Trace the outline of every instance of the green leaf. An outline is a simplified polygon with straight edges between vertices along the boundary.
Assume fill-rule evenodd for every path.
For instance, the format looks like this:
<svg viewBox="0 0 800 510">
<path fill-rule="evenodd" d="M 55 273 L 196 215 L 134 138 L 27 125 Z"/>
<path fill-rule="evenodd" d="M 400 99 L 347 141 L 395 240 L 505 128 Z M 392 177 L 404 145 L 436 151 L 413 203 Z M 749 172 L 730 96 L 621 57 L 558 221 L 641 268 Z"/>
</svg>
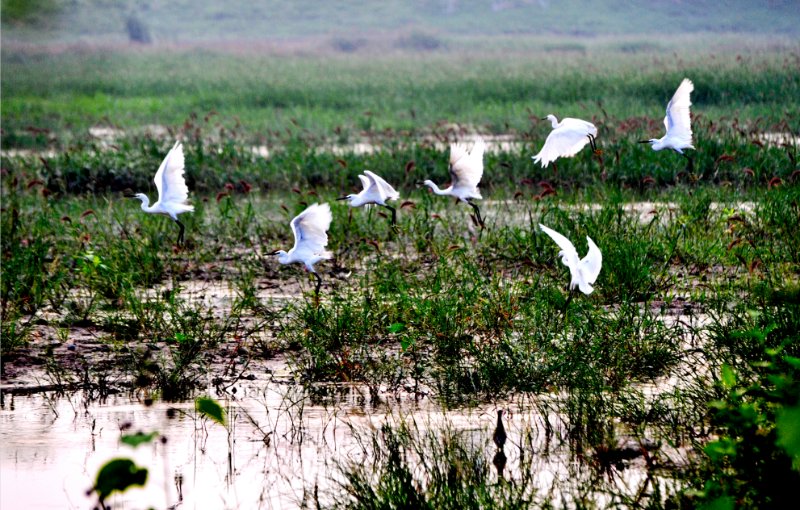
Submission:
<svg viewBox="0 0 800 510">
<path fill-rule="evenodd" d="M 220 405 L 220 404 L 213 399 L 205 397 L 198 397 L 195 402 L 197 411 L 220 424 L 225 426 L 226 422 L 224 409 Z"/>
<path fill-rule="evenodd" d="M 121 438 L 121 442 L 135 448 L 142 444 L 148 443 L 154 440 L 158 436 L 158 432 L 153 432 L 149 434 L 145 434 L 141 432 L 136 432 L 138 433 L 127 435 L 123 435 Z"/>
<path fill-rule="evenodd" d="M 731 496 L 723 496 L 715 499 L 699 507 L 703 510 L 733 510 L 735 507 L 735 499 Z"/>
<path fill-rule="evenodd" d="M 402 350 L 405 351 L 410 347 L 414 345 L 416 343 L 413 339 L 406 336 L 403 336 L 400 341 Z"/>
<path fill-rule="evenodd" d="M 709 442 L 704 449 L 705 453 L 714 461 L 720 460 L 726 456 L 735 456 L 736 452 L 736 444 L 731 438 L 723 437 L 716 441 Z"/>
<path fill-rule="evenodd" d="M 104 501 L 112 492 L 117 491 L 122 492 L 133 485 L 144 486 L 147 480 L 148 470 L 137 466 L 130 459 L 120 458 L 111 460 L 102 467 L 98 473 L 94 489 L 97 493 L 100 501 Z"/>
<path fill-rule="evenodd" d="M 736 382 L 736 374 L 734 370 L 728 364 L 723 364 L 721 371 L 721 382 L 725 388 L 729 389 L 735 386 Z"/>
<path fill-rule="evenodd" d="M 388 328 L 389 333 L 391 333 L 395 334 L 403 330 L 405 326 L 401 323 L 392 323 Z"/>
<path fill-rule="evenodd" d="M 713 400 L 708 403 L 708 406 L 711 408 L 720 410 L 725 409 L 728 407 L 728 403 L 726 401 L 722 400 Z"/>
<path fill-rule="evenodd" d="M 777 439 L 776 443 L 783 448 L 793 458 L 793 462 L 795 469 L 800 469 L 800 404 L 796 406 L 782 409 L 777 413 L 776 422 Z"/>
<path fill-rule="evenodd" d="M 784 360 L 787 364 L 796 369 L 800 369 L 800 358 L 795 357 L 787 355 L 785 357 L 784 355 Z"/>
</svg>

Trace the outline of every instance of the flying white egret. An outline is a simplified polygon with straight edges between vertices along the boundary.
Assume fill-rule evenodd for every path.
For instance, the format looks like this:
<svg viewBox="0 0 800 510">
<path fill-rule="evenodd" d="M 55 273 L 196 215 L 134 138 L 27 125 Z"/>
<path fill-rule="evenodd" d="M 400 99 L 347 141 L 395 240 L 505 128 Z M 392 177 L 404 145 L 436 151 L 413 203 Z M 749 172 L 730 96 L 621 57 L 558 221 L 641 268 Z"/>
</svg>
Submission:
<svg viewBox="0 0 800 510">
<path fill-rule="evenodd" d="M 482 138 L 478 138 L 471 150 L 467 152 L 467 147 L 460 143 L 451 144 L 450 151 L 449 170 L 451 178 L 451 185 L 447 188 L 441 189 L 430 180 L 426 180 L 422 183 L 428 186 L 438 195 L 451 195 L 471 206 L 474 210 L 479 224 L 482 228 L 484 224 L 479 208 L 472 200 L 477 199 L 482 199 L 478 186 L 483 174 L 483 156 L 485 149 L 485 143 Z"/>
<path fill-rule="evenodd" d="M 332 219 L 330 207 L 327 203 L 321 204 L 316 203 L 309 206 L 301 213 L 294 218 L 290 223 L 295 239 L 295 245 L 287 252 L 283 250 L 275 250 L 269 255 L 277 255 L 280 264 L 303 263 L 306 269 L 316 277 L 317 281 L 315 293 L 317 296 L 322 282 L 313 265 L 322 260 L 328 260 L 332 258 L 332 253 L 325 250 L 328 240 L 327 231 L 330 226 Z"/>
<path fill-rule="evenodd" d="M 390 210 L 392 214 L 391 224 L 395 227 L 396 221 L 396 209 L 386 204 L 386 201 L 398 199 L 400 194 L 382 178 L 369 170 L 365 170 L 363 175 L 357 175 L 362 182 L 363 190 L 357 194 L 350 194 L 346 196 L 338 198 L 337 200 L 348 200 L 350 207 L 359 207 L 370 204 L 374 204 L 382 206 Z"/>
<path fill-rule="evenodd" d="M 684 154 L 682 149 L 694 149 L 692 142 L 692 132 L 690 120 L 690 95 L 694 88 L 693 84 L 688 78 L 684 78 L 669 102 L 667 106 L 664 122 L 666 133 L 661 139 L 642 140 L 638 143 L 650 143 L 653 150 L 672 149 L 688 159 L 690 167 L 693 161 L 688 155 Z"/>
<path fill-rule="evenodd" d="M 588 250 L 587 254 L 584 258 L 579 260 L 577 251 L 575 247 L 566 237 L 540 223 L 541 230 L 547 234 L 561 249 L 557 255 L 561 257 L 562 263 L 568 267 L 571 275 L 570 291 L 577 287 L 585 294 L 591 294 L 593 290 L 592 284 L 595 282 L 600 272 L 602 264 L 602 255 L 599 249 L 590 237 L 586 237 L 588 246 Z"/>
<path fill-rule="evenodd" d="M 187 203 L 188 197 L 188 190 L 184 176 L 184 155 L 182 145 L 178 140 L 164 159 L 156 173 L 154 179 L 158 194 L 158 200 L 150 207 L 148 196 L 142 193 L 125 195 L 130 198 L 135 198 L 141 200 L 141 208 L 145 213 L 160 214 L 168 216 L 177 223 L 180 229 L 177 244 L 181 245 L 184 240 L 184 225 L 179 221 L 177 216 L 182 213 L 194 211 L 194 206 Z"/>
<path fill-rule="evenodd" d="M 551 123 L 553 129 L 548 136 L 543 147 L 539 153 L 532 158 L 535 163 L 540 163 L 543 168 L 560 157 L 572 157 L 590 142 L 593 152 L 598 153 L 595 141 L 598 132 L 596 126 L 589 122 L 580 119 L 570 118 L 565 118 L 559 123 L 556 117 L 551 114 L 546 117 Z"/>
</svg>

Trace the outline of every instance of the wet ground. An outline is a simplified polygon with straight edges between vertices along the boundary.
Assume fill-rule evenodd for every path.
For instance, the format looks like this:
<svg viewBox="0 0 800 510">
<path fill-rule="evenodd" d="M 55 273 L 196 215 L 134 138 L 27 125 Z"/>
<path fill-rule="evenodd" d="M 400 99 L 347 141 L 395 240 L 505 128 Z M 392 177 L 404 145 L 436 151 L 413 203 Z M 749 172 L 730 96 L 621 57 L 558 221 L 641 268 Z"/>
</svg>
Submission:
<svg viewBox="0 0 800 510">
<path fill-rule="evenodd" d="M 235 342 L 223 343 L 212 356 L 201 393 L 211 396 L 226 406 L 229 420 L 226 428 L 198 415 L 191 400 L 179 402 L 150 401 L 148 393 L 131 390 L 123 380 L 105 395 L 95 390 L 54 391 L 60 382 L 34 364 L 23 370 L 21 362 L 11 365 L 18 373 L 6 371 L 0 411 L 3 450 L 0 460 L 0 508 L 91 508 L 96 498 L 88 493 L 102 464 L 116 457 L 130 458 L 150 471 L 147 485 L 113 497 L 113 508 L 298 508 L 324 506 L 341 477 L 338 464 L 361 463 L 372 458 L 372 436 L 383 424 L 410 424 L 418 432 L 452 430 L 495 467 L 492 475 L 515 480 L 523 469 L 534 472 L 536 488 L 544 494 L 573 494 L 576 487 L 592 487 L 591 499 L 601 507 L 621 493 L 646 501 L 656 486 L 672 486 L 668 471 L 687 462 L 688 448 L 671 446 L 665 438 L 636 435 L 622 428 L 616 432 L 617 442 L 604 450 L 588 450 L 576 456 L 565 416 L 556 411 L 560 395 L 516 395 L 513 400 L 446 410 L 432 400 L 426 387 L 416 391 L 350 384 L 323 384 L 304 386 L 296 382 L 284 356 L 267 359 L 243 356 Z M 116 354 L 86 329 L 84 336 L 70 337 L 75 349 L 59 344 L 52 351 L 65 366 L 113 364 Z M 225 307 L 231 292 L 218 284 L 188 282 L 182 292 L 188 298 L 205 301 L 210 307 Z M 652 303 L 653 308 L 664 307 L 662 318 L 668 325 L 683 321 L 688 329 L 697 329 L 706 320 L 678 297 L 671 305 Z M 684 366 L 658 381 L 636 386 L 648 396 L 670 391 L 684 383 L 697 368 Z M 504 464 L 499 468 L 493 438 L 497 409 L 505 409 L 504 422 L 509 437 L 503 449 Z M 159 440 L 134 449 L 119 442 L 121 434 L 158 432 Z M 286 299 L 278 289 L 270 289 L 272 299 Z M 687 338 L 686 350 L 692 349 L 698 338 Z"/>
<path fill-rule="evenodd" d="M 228 420 L 227 428 L 197 415 L 193 403 L 146 402 L 141 394 L 120 394 L 93 401 L 83 391 L 60 396 L 50 391 L 26 396 L 4 395 L 1 411 L 2 443 L 0 505 L 4 508 L 91 508 L 96 498 L 87 494 L 101 465 L 115 457 L 130 458 L 150 471 L 146 487 L 132 489 L 111 499 L 114 508 L 258 508 L 295 508 L 330 503 L 325 500 L 341 478 L 336 463 L 363 462 L 371 456 L 371 433 L 385 424 L 411 423 L 418 432 L 455 430 L 467 445 L 485 454 L 487 462 L 496 457 L 497 449 L 492 440 L 498 407 L 508 410 L 503 418 L 508 437 L 503 449 L 507 462 L 495 476 L 510 479 L 518 478 L 521 458 L 534 456 L 535 486 L 544 493 L 559 488 L 568 491 L 573 485 L 588 484 L 596 489 L 598 503 L 604 501 L 604 491 L 651 494 L 654 484 L 670 484 L 669 479 L 660 479 L 654 466 L 673 466 L 684 461 L 686 453 L 656 442 L 621 437 L 616 449 L 590 452 L 586 462 L 598 465 L 598 469 L 578 470 L 577 460 L 568 453 L 569 447 L 561 418 L 547 411 L 547 397 L 519 396 L 516 400 L 476 408 L 444 411 L 424 398 L 384 391 L 372 395 L 363 387 L 348 385 L 320 387 L 311 392 L 276 378 L 256 384 L 236 384 L 223 393 L 208 392 L 227 406 Z M 134 449 L 119 442 L 121 433 L 158 432 L 161 439 Z M 616 459 L 603 468 L 604 458 L 614 455 Z"/>
<path fill-rule="evenodd" d="M 337 464 L 369 460 L 372 434 L 384 424 L 412 423 L 417 431 L 454 430 L 490 463 L 498 456 L 492 439 L 498 409 L 504 408 L 508 441 L 504 448 L 505 464 L 494 475 L 511 479 L 520 476 L 521 462 L 527 458 L 526 470 L 535 470 L 536 487 L 544 493 L 573 494 L 576 487 L 592 487 L 591 499 L 601 507 L 620 492 L 644 502 L 658 485 L 672 484 L 666 472 L 685 463 L 689 451 L 662 438 L 617 430 L 617 444 L 577 454 L 568 437 L 566 418 L 556 411 L 560 395 L 516 395 L 514 400 L 446 410 L 434 402 L 429 389 L 391 388 L 346 384 L 302 385 L 296 380 L 287 353 L 256 353 L 254 337 L 244 343 L 228 334 L 215 350 L 204 354 L 205 369 L 198 393 L 212 396 L 228 408 L 229 421 L 226 428 L 196 414 L 193 400 L 175 402 L 151 401 L 148 393 L 133 389 L 133 372 L 125 369 L 131 350 L 150 349 L 156 356 L 176 347 L 167 341 L 109 341 L 107 332 L 96 323 L 74 325 L 66 332 L 44 321 L 35 327 L 29 345 L 4 362 L 2 378 L 0 485 L 0 508 L 91 508 L 97 499 L 89 493 L 99 467 L 114 457 L 130 457 L 151 473 L 146 486 L 114 497 L 114 508 L 291 508 L 323 506 L 341 478 Z M 212 278 L 181 281 L 141 290 L 142 299 L 177 290 L 180 300 L 221 317 L 229 313 L 239 290 L 232 283 Z M 298 270 L 282 280 L 258 279 L 256 297 L 269 308 L 307 298 L 312 285 Z M 694 305 L 678 295 L 669 303 L 652 302 L 648 305 L 668 325 L 679 323 L 697 332 L 705 319 Z M 644 395 L 652 396 L 677 388 L 701 367 L 684 365 L 659 380 L 636 386 Z M 643 222 L 674 219 L 679 206 L 667 203 L 629 203 L 624 209 Z M 120 443 L 121 433 L 158 432 L 162 440 L 133 449 Z M 511 215 L 514 201 L 483 201 L 490 219 L 494 211 L 508 223 L 528 221 Z M 752 214 L 753 203 L 734 204 L 739 214 Z M 267 326 L 257 333 L 266 344 L 274 333 Z M 698 339 L 687 337 L 686 352 L 696 348 Z M 725 204 L 712 204 L 712 210 L 723 210 Z"/>
</svg>

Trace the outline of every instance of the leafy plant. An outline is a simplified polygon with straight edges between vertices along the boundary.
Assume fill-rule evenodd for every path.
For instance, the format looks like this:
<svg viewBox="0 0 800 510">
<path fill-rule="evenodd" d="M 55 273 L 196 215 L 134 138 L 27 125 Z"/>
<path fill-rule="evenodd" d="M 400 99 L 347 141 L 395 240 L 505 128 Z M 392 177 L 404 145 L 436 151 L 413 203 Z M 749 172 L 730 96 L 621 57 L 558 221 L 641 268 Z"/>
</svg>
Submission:
<svg viewBox="0 0 800 510">
<path fill-rule="evenodd" d="M 742 332 L 741 336 L 755 339 L 763 348 L 765 359 L 750 364 L 748 368 L 737 371 L 728 365 L 722 365 L 719 382 L 723 397 L 710 403 L 712 423 L 720 436 L 703 447 L 705 458 L 699 469 L 699 478 L 706 481 L 702 486 L 687 492 L 687 496 L 696 498 L 707 508 L 733 508 L 734 501 L 737 508 L 785 508 L 793 504 L 794 497 L 789 489 L 800 483 L 797 416 L 800 403 L 800 358 L 787 355 L 782 347 L 767 348 L 766 340 L 776 330 L 773 326 L 763 329 L 755 329 Z"/>
</svg>

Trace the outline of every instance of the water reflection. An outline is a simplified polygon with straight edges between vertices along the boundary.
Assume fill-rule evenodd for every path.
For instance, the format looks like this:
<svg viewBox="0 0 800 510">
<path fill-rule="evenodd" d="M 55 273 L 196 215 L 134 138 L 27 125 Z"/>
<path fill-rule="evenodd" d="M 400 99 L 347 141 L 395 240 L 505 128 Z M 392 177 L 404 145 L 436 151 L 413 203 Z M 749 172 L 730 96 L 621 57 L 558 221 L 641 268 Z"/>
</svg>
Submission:
<svg viewBox="0 0 800 510">
<path fill-rule="evenodd" d="M 111 458 L 126 457 L 150 471 L 147 485 L 110 498 L 111 508 L 171 508 L 293 508 L 330 504 L 330 494 L 344 478 L 334 467 L 349 463 L 369 464 L 373 452 L 370 437 L 384 425 L 412 421 L 420 434 L 446 429 L 459 431 L 460 437 L 494 464 L 498 481 L 533 475 L 536 487 L 546 491 L 563 482 L 563 489 L 595 475 L 569 453 L 568 435 L 562 418 L 547 407 L 522 398 L 504 407 L 515 407 L 514 412 L 495 412 L 496 406 L 446 411 L 430 402 L 392 394 L 375 395 L 357 385 L 324 386 L 310 393 L 294 384 L 269 382 L 266 387 L 238 386 L 234 393 L 211 395 L 227 407 L 228 423 L 226 428 L 196 414 L 193 402 L 171 403 L 156 401 L 148 406 L 142 396 L 112 395 L 103 400 L 88 401 L 83 393 L 62 396 L 46 393 L 27 396 L 6 396 L 2 402 L 0 435 L 3 446 L 0 462 L 0 508 L 92 508 L 97 498 L 87 494 L 100 467 Z M 610 483 L 635 491 L 652 476 L 647 466 L 643 463 L 626 465 Z M 121 433 L 157 431 L 164 439 L 134 449 L 119 442 Z M 612 488 L 598 486 L 598 503 L 608 499 L 601 493 Z M 519 473 L 521 465 L 532 472 Z"/>
</svg>

